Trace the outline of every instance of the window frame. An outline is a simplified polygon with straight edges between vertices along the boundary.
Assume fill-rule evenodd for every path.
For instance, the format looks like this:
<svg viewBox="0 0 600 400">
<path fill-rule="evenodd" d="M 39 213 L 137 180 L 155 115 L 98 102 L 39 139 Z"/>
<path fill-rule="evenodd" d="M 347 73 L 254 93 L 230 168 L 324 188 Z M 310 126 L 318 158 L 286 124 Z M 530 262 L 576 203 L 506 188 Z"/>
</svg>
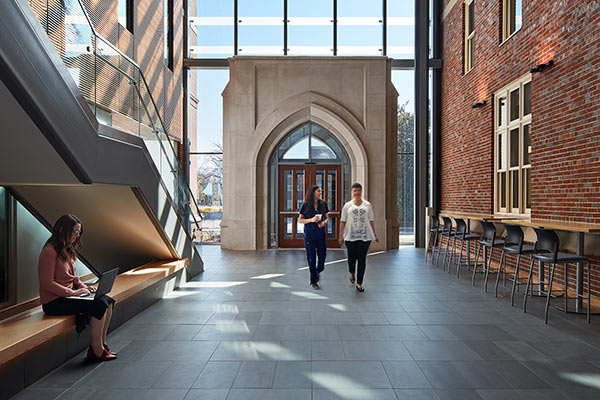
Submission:
<svg viewBox="0 0 600 400">
<path fill-rule="evenodd" d="M 531 156 L 529 156 L 529 163 L 525 165 L 524 154 L 524 129 L 528 126 L 529 139 L 531 148 L 531 129 L 532 111 L 530 106 L 530 114 L 523 115 L 525 94 L 524 88 L 527 83 L 531 84 L 531 74 L 529 72 L 498 91 L 494 95 L 494 149 L 494 214 L 529 215 L 532 207 L 527 207 L 527 195 L 531 193 Z M 511 166 L 511 148 L 512 142 L 511 131 L 518 129 L 517 162 L 515 166 Z M 517 118 L 511 121 L 510 113 L 511 103 L 510 94 L 519 89 L 518 97 L 519 107 Z M 517 204 L 514 205 L 513 174 L 518 180 Z M 504 207 L 502 207 L 502 201 L 500 184 L 502 174 L 505 174 L 504 186 L 505 200 Z M 499 112 L 501 98 L 506 102 L 504 112 Z M 526 179 L 527 172 L 530 176 L 529 185 Z M 503 162 L 500 166 L 500 151 Z M 499 148 L 501 139 L 502 149 Z"/>
<path fill-rule="evenodd" d="M 464 55 L 463 53 L 464 61 L 463 66 L 465 75 L 473 69 L 474 63 L 474 39 L 475 33 L 474 14 L 475 0 L 464 0 Z M 469 33 L 469 26 L 472 22 L 469 14 L 469 7 L 473 4 L 473 31 Z"/>
<path fill-rule="evenodd" d="M 508 40 L 508 39 L 521 30 L 522 24 L 512 32 L 510 32 L 510 23 L 511 19 L 509 18 L 512 14 L 511 12 L 516 6 L 516 0 L 502 0 L 502 31 L 501 44 Z M 522 15 L 522 6 L 521 8 L 521 17 Z M 516 25 L 516 18 L 515 20 L 515 27 Z"/>
<path fill-rule="evenodd" d="M 126 22 L 124 26 L 119 20 L 118 23 L 131 33 L 133 34 L 134 32 L 133 20 L 134 20 L 133 16 L 134 0 L 119 0 L 119 2 L 122 1 L 125 3 L 125 14 Z"/>
<path fill-rule="evenodd" d="M 163 27 L 167 28 L 169 32 L 163 32 L 164 38 L 164 50 L 163 58 L 164 64 L 169 70 L 173 71 L 174 67 L 173 66 L 174 55 L 173 44 L 174 17 L 173 13 L 174 9 L 174 0 L 163 0 L 163 7 L 164 11 L 163 20 Z"/>
</svg>

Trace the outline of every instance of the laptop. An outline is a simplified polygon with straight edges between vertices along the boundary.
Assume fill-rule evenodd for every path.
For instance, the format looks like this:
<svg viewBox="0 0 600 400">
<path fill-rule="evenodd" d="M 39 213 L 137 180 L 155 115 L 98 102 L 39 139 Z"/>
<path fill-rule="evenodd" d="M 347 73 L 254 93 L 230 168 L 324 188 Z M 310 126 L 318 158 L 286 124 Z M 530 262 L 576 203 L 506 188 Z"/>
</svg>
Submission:
<svg viewBox="0 0 600 400">
<path fill-rule="evenodd" d="M 93 300 L 109 293 L 112 289 L 115 279 L 118 274 L 119 268 L 115 268 L 102 274 L 99 280 L 99 284 L 96 291 L 94 293 L 90 293 L 86 295 L 71 296 L 65 297 L 71 299 L 76 299 Z"/>
</svg>

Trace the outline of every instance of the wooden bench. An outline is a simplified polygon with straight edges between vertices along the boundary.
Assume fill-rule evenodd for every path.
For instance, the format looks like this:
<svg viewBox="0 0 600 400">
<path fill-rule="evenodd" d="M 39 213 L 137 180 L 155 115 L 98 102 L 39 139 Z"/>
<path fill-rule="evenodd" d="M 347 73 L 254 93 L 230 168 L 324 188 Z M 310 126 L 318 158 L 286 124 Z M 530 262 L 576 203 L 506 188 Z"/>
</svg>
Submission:
<svg viewBox="0 0 600 400">
<path fill-rule="evenodd" d="M 74 329 L 75 321 L 75 316 L 45 316 L 40 305 L 30 310 L 0 322 L 0 365 L 5 363 L 61 334 Z M 116 279 L 110 295 L 118 302 L 122 301 L 136 294 L 182 269 L 190 262 L 187 258 L 182 260 L 156 261 L 134 269 L 119 275 Z"/>
</svg>

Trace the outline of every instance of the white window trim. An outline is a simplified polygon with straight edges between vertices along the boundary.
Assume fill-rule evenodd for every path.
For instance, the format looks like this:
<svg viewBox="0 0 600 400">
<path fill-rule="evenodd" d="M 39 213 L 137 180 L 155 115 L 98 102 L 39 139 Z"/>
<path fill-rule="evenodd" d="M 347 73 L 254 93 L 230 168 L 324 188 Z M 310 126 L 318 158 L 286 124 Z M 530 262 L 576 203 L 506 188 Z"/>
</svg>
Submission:
<svg viewBox="0 0 600 400">
<path fill-rule="evenodd" d="M 510 12 L 509 7 L 514 0 L 502 0 L 502 39 L 500 45 L 501 45 L 508 41 L 514 35 L 521 30 L 523 24 L 513 32 L 509 34 L 509 26 L 508 17 Z M 522 14 L 522 9 L 521 12 Z"/>
<path fill-rule="evenodd" d="M 463 42 L 464 44 L 464 55 L 463 53 L 464 61 L 463 66 L 465 75 L 473 69 L 474 63 L 474 54 L 471 54 L 471 48 L 470 43 L 474 41 L 475 31 L 475 26 L 473 23 L 473 31 L 470 35 L 468 32 L 468 27 L 470 22 L 469 15 L 469 7 L 475 0 L 464 0 L 464 38 Z M 474 51 L 474 45 L 473 48 Z"/>
<path fill-rule="evenodd" d="M 494 196 L 494 213 L 502 215 L 525 215 L 530 214 L 531 209 L 526 207 L 526 201 L 527 191 L 531 192 L 531 187 L 525 187 L 524 176 L 526 170 L 531 168 L 531 158 L 529 164 L 524 164 L 523 150 L 524 142 L 524 126 L 529 125 L 529 133 L 531 142 L 531 113 L 527 115 L 523 115 L 524 95 L 524 86 L 531 81 L 531 74 L 528 73 L 498 91 L 494 95 L 494 106 L 493 110 L 494 116 L 494 144 L 493 148 L 494 160 L 494 188 L 493 192 Z M 510 167 L 510 131 L 516 128 L 519 128 L 519 136 L 518 155 L 519 159 L 518 166 L 514 167 Z M 516 89 L 519 89 L 519 115 L 516 120 L 510 121 L 510 93 Z M 518 171 L 519 188 L 521 193 L 516 208 L 512 203 L 513 195 L 511 177 L 511 171 Z M 501 171 L 506 173 L 505 186 L 505 192 L 506 196 L 505 203 L 506 207 L 500 207 L 500 201 L 499 184 Z M 498 154 L 499 152 L 498 145 L 499 147 L 498 139 L 502 134 L 503 150 L 502 158 L 505 160 L 505 167 L 500 170 Z M 499 125 L 499 99 L 506 99 L 504 118 L 501 125 Z"/>
</svg>

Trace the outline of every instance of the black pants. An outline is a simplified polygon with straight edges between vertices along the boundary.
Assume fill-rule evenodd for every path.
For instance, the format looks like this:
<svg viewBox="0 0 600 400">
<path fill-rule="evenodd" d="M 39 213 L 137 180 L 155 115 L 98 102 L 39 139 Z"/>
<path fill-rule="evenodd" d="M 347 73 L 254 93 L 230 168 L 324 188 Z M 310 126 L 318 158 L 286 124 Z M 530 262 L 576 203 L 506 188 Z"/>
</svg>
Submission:
<svg viewBox="0 0 600 400">
<path fill-rule="evenodd" d="M 318 274 L 324 271 L 326 252 L 326 238 L 324 234 L 309 238 L 305 237 L 304 240 L 310 275 L 310 283 L 313 284 L 318 281 Z"/>
<path fill-rule="evenodd" d="M 64 298 L 58 298 L 41 306 L 45 314 L 52 315 L 71 315 L 84 314 L 95 318 L 99 320 L 103 317 L 107 309 L 110 305 L 115 303 L 115 300 L 108 296 L 104 295 L 97 299 L 91 300 Z"/>
<path fill-rule="evenodd" d="M 362 285 L 363 279 L 365 273 L 366 265 L 366 258 L 367 254 L 371 241 L 345 241 L 345 245 L 347 249 L 348 257 L 348 262 L 349 272 L 353 274 L 356 268 L 356 264 L 358 261 L 358 269 L 356 279 L 357 284 Z"/>
</svg>

